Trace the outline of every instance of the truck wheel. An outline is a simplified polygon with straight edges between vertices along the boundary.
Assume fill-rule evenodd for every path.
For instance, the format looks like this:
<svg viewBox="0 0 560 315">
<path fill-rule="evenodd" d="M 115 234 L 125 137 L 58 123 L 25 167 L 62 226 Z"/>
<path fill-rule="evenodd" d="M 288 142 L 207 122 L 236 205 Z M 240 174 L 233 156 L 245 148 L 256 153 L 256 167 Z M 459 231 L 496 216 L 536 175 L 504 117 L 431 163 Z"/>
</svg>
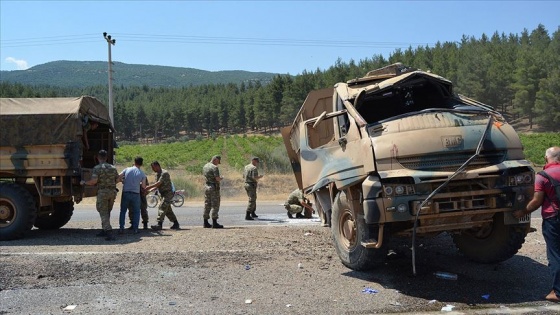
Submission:
<svg viewBox="0 0 560 315">
<path fill-rule="evenodd" d="M 386 256 L 383 246 L 378 249 L 366 248 L 360 244 L 363 241 L 378 237 L 378 230 L 366 224 L 363 216 L 359 216 L 355 210 L 351 209 L 345 193 L 341 192 L 336 196 L 332 213 L 332 232 L 337 253 L 343 264 L 348 268 L 359 271 L 371 269 L 383 261 Z"/>
<path fill-rule="evenodd" d="M 453 235 L 453 240 L 455 245 L 462 254 L 471 260 L 481 263 L 495 263 L 504 261 L 515 255 L 521 247 L 525 240 L 526 233 L 529 224 L 505 225 L 503 213 L 496 213 L 492 224 L 488 226 L 464 231 L 461 234 Z"/>
<path fill-rule="evenodd" d="M 36 209 L 33 196 L 25 189 L 19 185 L 11 183 L 0 183 L 0 241 L 17 239 L 23 237 L 25 232 L 31 229 L 36 216 Z"/>
<path fill-rule="evenodd" d="M 51 213 L 37 216 L 34 224 L 36 228 L 47 230 L 51 230 L 58 229 L 65 225 L 71 218 L 73 214 L 74 204 L 71 200 L 66 202 L 54 202 L 53 205 L 54 211 Z"/>
</svg>

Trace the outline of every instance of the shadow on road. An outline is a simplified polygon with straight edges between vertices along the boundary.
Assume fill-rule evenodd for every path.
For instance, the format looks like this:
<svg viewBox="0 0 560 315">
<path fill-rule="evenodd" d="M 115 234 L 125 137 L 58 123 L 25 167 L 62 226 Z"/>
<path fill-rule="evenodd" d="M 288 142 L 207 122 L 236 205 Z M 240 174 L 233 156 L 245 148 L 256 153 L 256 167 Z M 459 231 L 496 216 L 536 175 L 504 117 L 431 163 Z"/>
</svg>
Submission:
<svg viewBox="0 0 560 315">
<path fill-rule="evenodd" d="M 429 301 L 435 300 L 447 303 L 463 303 L 473 306 L 479 305 L 508 304 L 543 301 L 544 297 L 551 289 L 550 277 L 546 265 L 525 256 L 517 255 L 504 262 L 495 264 L 481 264 L 470 261 L 457 251 L 450 237 L 446 235 L 441 235 L 433 239 L 424 240 L 417 245 L 416 256 L 416 275 L 413 275 L 412 256 L 409 243 L 391 244 L 392 249 L 386 263 L 368 272 L 350 271 L 342 275 L 368 281 L 378 283 L 384 287 L 397 290 L 403 294 L 414 297 L 425 299 Z M 434 274 L 437 270 L 457 274 L 457 280 L 447 280 L 436 278 Z"/>
<path fill-rule="evenodd" d="M 48 230 L 34 229 L 26 233 L 25 238 L 6 242 L 2 242 L 2 246 L 12 246 L 57 245 L 120 245 L 130 243 L 138 242 L 147 237 L 161 237 L 170 236 L 169 233 L 180 233 L 189 231 L 189 229 L 182 229 L 177 231 L 171 230 L 156 231 L 150 230 L 140 230 L 136 235 L 130 230 L 125 230 L 123 234 L 118 234 L 118 230 L 113 229 L 113 234 L 116 239 L 112 241 L 108 241 L 103 237 L 97 237 L 96 234 L 100 232 L 100 229 L 88 229 L 66 228 L 62 228 L 57 230 Z"/>
</svg>

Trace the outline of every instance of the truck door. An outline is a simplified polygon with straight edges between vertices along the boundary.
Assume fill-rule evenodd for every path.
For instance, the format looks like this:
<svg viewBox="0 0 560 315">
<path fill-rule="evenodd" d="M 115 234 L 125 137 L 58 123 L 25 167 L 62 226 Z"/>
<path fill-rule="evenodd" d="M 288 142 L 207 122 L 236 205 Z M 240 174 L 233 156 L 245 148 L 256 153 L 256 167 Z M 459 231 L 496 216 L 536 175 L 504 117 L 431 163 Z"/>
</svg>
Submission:
<svg viewBox="0 0 560 315">
<path fill-rule="evenodd" d="M 311 92 L 304 104 L 304 111 L 316 114 L 312 117 L 301 122 L 299 130 L 300 158 L 303 189 L 308 193 L 314 191 L 332 182 L 336 183 L 337 187 L 341 189 L 362 181 L 373 166 L 371 143 L 368 137 L 362 138 L 360 129 L 341 102 L 334 96 L 338 103 L 333 105 L 333 95 L 324 90 Z"/>
</svg>

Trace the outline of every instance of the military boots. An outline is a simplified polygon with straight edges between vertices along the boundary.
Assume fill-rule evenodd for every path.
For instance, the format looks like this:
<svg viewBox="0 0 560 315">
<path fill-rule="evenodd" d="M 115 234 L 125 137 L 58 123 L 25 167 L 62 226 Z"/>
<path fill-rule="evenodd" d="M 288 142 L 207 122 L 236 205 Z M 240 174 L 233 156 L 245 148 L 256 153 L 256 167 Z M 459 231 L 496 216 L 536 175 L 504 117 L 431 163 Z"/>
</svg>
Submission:
<svg viewBox="0 0 560 315">
<path fill-rule="evenodd" d="M 204 219 L 203 227 L 206 228 L 212 228 L 212 226 L 208 221 L 208 219 Z"/>
<path fill-rule="evenodd" d="M 217 219 L 212 219 L 213 223 L 212 224 L 212 228 L 223 228 L 223 225 L 218 224 Z"/>
<path fill-rule="evenodd" d="M 162 230 L 162 223 L 164 222 L 157 222 L 159 223 L 155 225 L 151 225 L 152 230 L 157 231 Z"/>
<path fill-rule="evenodd" d="M 179 230 L 180 228 L 178 221 L 174 221 L 173 225 L 170 227 L 170 229 Z"/>
<path fill-rule="evenodd" d="M 246 212 L 245 220 L 254 220 L 250 212 Z"/>
</svg>

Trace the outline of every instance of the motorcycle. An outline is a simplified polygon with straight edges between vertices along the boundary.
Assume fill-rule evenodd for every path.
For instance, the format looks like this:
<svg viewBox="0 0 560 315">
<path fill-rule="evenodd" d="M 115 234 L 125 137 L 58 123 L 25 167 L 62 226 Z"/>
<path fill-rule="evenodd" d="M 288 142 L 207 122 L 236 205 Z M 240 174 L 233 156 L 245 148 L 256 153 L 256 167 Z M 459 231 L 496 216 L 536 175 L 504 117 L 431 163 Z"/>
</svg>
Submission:
<svg viewBox="0 0 560 315">
<path fill-rule="evenodd" d="M 159 205 L 162 201 L 162 197 L 156 189 L 156 192 L 147 196 L 146 196 L 148 208 L 154 208 Z M 175 190 L 172 200 L 171 204 L 175 207 L 181 207 L 184 203 L 184 199 L 185 191 L 183 190 Z"/>
</svg>

